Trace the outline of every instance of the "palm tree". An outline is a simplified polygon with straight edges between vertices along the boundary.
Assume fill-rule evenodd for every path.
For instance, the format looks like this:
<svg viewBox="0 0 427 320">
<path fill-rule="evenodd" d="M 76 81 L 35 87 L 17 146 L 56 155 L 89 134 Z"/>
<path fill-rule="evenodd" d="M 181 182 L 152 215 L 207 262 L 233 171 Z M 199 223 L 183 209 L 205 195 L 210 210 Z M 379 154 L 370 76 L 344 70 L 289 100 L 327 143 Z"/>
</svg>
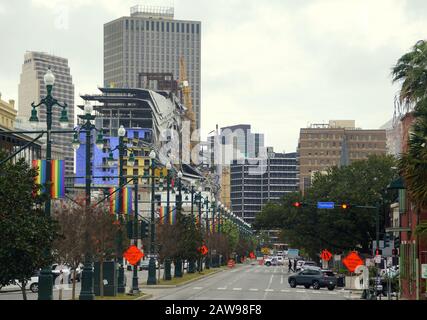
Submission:
<svg viewBox="0 0 427 320">
<path fill-rule="evenodd" d="M 403 82 L 398 97 L 400 104 L 405 106 L 407 111 L 412 109 L 415 121 L 412 127 L 408 143 L 408 151 L 400 156 L 399 163 L 399 167 L 401 174 L 404 178 L 410 197 L 419 209 L 427 208 L 427 150 L 426 146 L 427 128 L 427 42 L 423 40 L 417 42 L 411 51 L 400 58 L 392 71 L 393 82 Z"/>
<path fill-rule="evenodd" d="M 426 96 L 427 84 L 427 42 L 423 40 L 419 40 L 414 46 L 411 51 L 403 55 L 392 69 L 393 83 L 398 82 L 402 82 L 401 89 L 397 98 L 400 104 L 406 107 L 407 112 L 413 108 L 417 104 L 419 100 Z"/>
</svg>

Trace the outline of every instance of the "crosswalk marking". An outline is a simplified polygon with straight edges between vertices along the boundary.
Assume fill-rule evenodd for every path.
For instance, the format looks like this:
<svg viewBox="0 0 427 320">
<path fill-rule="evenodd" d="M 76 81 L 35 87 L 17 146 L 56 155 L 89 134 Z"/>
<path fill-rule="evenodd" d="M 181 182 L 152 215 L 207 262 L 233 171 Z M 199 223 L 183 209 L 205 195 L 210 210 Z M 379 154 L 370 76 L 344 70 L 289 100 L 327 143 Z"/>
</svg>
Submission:
<svg viewBox="0 0 427 320">
<path fill-rule="evenodd" d="M 290 293 L 289 292 L 291 291 L 289 290 L 283 289 L 279 291 L 284 292 Z"/>
<path fill-rule="evenodd" d="M 328 292 L 328 294 L 332 295 L 336 295 L 338 293 L 334 292 Z"/>
<path fill-rule="evenodd" d="M 250 289 L 248 290 L 250 291 L 258 291 L 260 289 L 252 288 Z"/>
<path fill-rule="evenodd" d="M 296 292 L 301 293 L 306 293 L 306 290 L 296 290 Z"/>
<path fill-rule="evenodd" d="M 231 290 L 238 291 L 242 290 L 242 288 L 234 288 Z"/>
<path fill-rule="evenodd" d="M 265 289 L 265 292 L 272 292 L 275 290 L 273 289 Z"/>
<path fill-rule="evenodd" d="M 221 288 L 217 288 L 217 290 L 225 290 L 228 288 L 226 287 L 219 287 Z"/>
</svg>

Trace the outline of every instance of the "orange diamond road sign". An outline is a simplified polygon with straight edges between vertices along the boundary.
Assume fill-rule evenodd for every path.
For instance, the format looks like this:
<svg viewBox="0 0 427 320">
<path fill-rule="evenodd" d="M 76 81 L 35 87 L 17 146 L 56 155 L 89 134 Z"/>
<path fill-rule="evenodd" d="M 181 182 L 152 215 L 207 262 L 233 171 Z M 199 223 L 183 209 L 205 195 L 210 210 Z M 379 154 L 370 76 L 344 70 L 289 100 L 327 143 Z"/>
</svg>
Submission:
<svg viewBox="0 0 427 320">
<path fill-rule="evenodd" d="M 357 253 L 358 252 L 353 251 L 343 259 L 343 263 L 350 272 L 354 272 L 357 267 L 364 264 L 363 260 L 361 259 Z"/>
<path fill-rule="evenodd" d="M 208 249 L 204 244 L 203 246 L 199 248 L 199 250 L 202 255 L 206 255 L 208 253 Z"/>
<path fill-rule="evenodd" d="M 131 265 L 136 265 L 139 261 L 144 255 L 135 245 L 131 245 L 126 251 L 123 256 Z"/>
<path fill-rule="evenodd" d="M 322 261 L 323 260 L 328 261 L 332 258 L 332 254 L 327 250 L 323 250 L 321 254 Z"/>
<path fill-rule="evenodd" d="M 228 262 L 228 264 L 227 264 L 229 268 L 233 268 L 235 264 L 235 261 L 232 259 L 231 258 Z"/>
</svg>

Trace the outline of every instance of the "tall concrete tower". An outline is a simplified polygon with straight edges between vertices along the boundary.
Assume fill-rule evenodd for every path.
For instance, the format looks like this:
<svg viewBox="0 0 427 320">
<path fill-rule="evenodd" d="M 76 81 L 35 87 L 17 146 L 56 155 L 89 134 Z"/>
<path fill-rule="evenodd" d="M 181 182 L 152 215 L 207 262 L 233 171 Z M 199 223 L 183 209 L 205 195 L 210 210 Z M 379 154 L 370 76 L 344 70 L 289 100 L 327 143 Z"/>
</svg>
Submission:
<svg viewBox="0 0 427 320">
<path fill-rule="evenodd" d="M 72 129 L 74 125 L 74 87 L 67 59 L 45 53 L 28 51 L 25 55 L 18 90 L 18 116 L 22 119 L 29 119 L 31 115 L 31 103 L 35 101 L 36 105 L 47 93 L 43 78 L 49 66 L 55 76 L 55 83 L 53 87 L 52 95 L 61 103 L 66 103 L 69 121 L 68 130 Z M 66 175 L 72 175 L 74 171 L 74 151 L 71 145 L 72 138 L 72 134 L 52 134 L 53 148 L 53 157 L 65 160 Z M 61 130 L 59 123 L 61 108 L 54 106 L 53 113 L 53 119 L 52 130 Z M 46 106 L 41 106 L 38 110 L 39 124 L 42 128 L 46 126 Z M 46 152 L 42 149 L 42 155 Z"/>
<path fill-rule="evenodd" d="M 142 82 L 145 73 L 172 73 L 175 80 L 180 78 L 180 58 L 184 57 L 187 75 L 191 89 L 192 104 L 196 120 L 196 128 L 200 130 L 201 115 L 201 21 L 174 20 L 174 7 L 133 6 L 130 16 L 117 19 L 104 25 L 104 87 L 139 88 L 145 87 Z"/>
</svg>

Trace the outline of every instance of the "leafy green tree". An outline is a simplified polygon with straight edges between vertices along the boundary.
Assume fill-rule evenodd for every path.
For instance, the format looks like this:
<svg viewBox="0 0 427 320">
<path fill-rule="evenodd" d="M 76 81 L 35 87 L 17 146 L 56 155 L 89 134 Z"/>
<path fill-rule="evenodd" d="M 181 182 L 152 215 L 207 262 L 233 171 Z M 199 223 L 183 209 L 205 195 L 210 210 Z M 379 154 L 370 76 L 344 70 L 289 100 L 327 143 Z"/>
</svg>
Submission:
<svg viewBox="0 0 427 320">
<path fill-rule="evenodd" d="M 351 249 L 357 249 L 363 252 L 369 252 L 371 240 L 375 239 L 376 231 L 376 209 L 370 209 L 356 208 L 351 205 L 374 206 L 379 206 L 382 227 L 384 223 L 386 208 L 396 196 L 391 192 L 387 192 L 387 186 L 395 175 L 395 159 L 390 156 L 370 156 L 367 160 L 355 161 L 351 165 L 339 168 L 335 167 L 328 169 L 325 175 L 316 174 L 312 185 L 303 197 L 300 193 L 289 193 L 278 203 L 266 205 L 256 219 L 255 228 L 269 229 L 278 227 L 282 229 L 282 240 L 292 246 L 304 251 L 313 259 L 317 258 L 322 249 L 328 249 L 333 252 L 341 252 Z M 317 201 L 332 201 L 338 205 L 344 203 L 351 204 L 349 209 L 316 209 Z M 297 208 L 292 205 L 296 202 L 304 203 L 301 207 Z"/>
<path fill-rule="evenodd" d="M 42 204 L 45 198 L 36 194 L 41 186 L 35 184 L 36 170 L 30 168 L 23 158 L 14 164 L 9 162 L 4 164 L 0 167 L 0 264 L 0 285 L 5 286 L 13 283 L 17 280 L 21 285 L 24 301 L 27 297 L 25 289 L 29 278 L 42 267 L 51 264 L 53 260 L 51 253 L 53 242 L 57 236 L 57 225 L 51 218 L 44 215 Z M 6 158 L 4 153 L 0 153 L 0 159 Z"/>
<path fill-rule="evenodd" d="M 233 252 L 235 249 L 238 243 L 239 239 L 239 231 L 237 226 L 230 221 L 228 220 L 224 220 L 222 225 L 221 228 L 222 235 L 226 238 L 229 252 Z"/>
</svg>

